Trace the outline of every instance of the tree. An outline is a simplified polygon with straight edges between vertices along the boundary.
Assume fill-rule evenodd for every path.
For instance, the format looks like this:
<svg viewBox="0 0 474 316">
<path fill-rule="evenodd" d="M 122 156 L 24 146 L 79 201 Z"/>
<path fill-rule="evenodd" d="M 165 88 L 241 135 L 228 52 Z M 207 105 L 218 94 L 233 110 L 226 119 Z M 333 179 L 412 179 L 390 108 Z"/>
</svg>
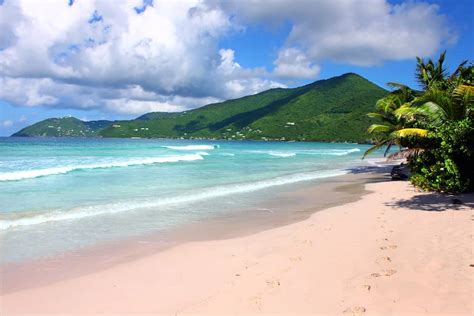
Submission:
<svg viewBox="0 0 474 316">
<path fill-rule="evenodd" d="M 472 160 L 474 156 L 474 68 L 473 64 L 467 65 L 467 60 L 460 64 L 453 73 L 449 75 L 443 65 L 447 52 L 443 52 L 436 63 L 431 60 L 426 61 L 417 57 L 416 76 L 424 91 L 416 92 L 403 85 L 391 83 L 397 89 L 384 98 L 378 101 L 376 105 L 376 112 L 367 115 L 381 120 L 383 124 L 373 124 L 368 130 L 372 135 L 376 144 L 366 152 L 363 157 L 382 147 L 387 146 L 385 155 L 393 144 L 400 146 L 400 151 L 391 156 L 407 158 L 411 170 L 413 174 L 411 181 L 416 185 L 424 189 L 455 193 L 474 188 L 474 172 L 472 166 Z"/>
<path fill-rule="evenodd" d="M 382 147 L 386 147 L 384 155 L 385 157 L 393 145 L 398 145 L 401 152 L 401 139 L 405 137 L 412 136 L 426 137 L 428 131 L 420 128 L 410 127 L 408 116 L 399 115 L 398 111 L 405 108 L 409 107 L 415 98 L 415 92 L 407 86 L 397 83 L 392 82 L 387 84 L 398 89 L 392 92 L 386 97 L 379 100 L 376 105 L 376 111 L 368 114 L 369 117 L 379 119 L 382 124 L 372 124 L 368 129 L 368 133 L 374 136 L 375 144 L 364 153 L 363 158 Z"/>
<path fill-rule="evenodd" d="M 446 56 L 446 50 L 440 56 L 435 64 L 430 58 L 426 63 L 421 57 L 416 57 L 417 61 L 416 71 L 415 74 L 418 82 L 425 90 L 433 86 L 442 84 L 446 81 L 447 72 L 443 64 Z"/>
</svg>

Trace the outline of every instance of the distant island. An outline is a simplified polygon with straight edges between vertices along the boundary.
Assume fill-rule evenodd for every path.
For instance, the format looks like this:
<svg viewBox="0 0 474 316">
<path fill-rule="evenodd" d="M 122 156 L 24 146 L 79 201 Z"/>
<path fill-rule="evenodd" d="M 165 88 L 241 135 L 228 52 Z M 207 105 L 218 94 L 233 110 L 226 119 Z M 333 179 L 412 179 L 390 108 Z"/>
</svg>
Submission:
<svg viewBox="0 0 474 316">
<path fill-rule="evenodd" d="M 333 141 L 366 142 L 370 139 L 366 131 L 372 120 L 365 115 L 372 110 L 376 101 L 387 95 L 387 91 L 357 74 L 348 73 L 340 76 L 318 81 L 301 87 L 284 89 L 280 88 L 272 89 L 253 95 L 208 105 L 188 111 L 172 113 L 156 112 L 145 114 L 133 120 L 121 121 L 82 121 L 73 117 L 55 118 L 47 119 L 27 127 L 12 135 L 14 137 L 87 137 L 160 138 L 262 140 Z"/>
</svg>

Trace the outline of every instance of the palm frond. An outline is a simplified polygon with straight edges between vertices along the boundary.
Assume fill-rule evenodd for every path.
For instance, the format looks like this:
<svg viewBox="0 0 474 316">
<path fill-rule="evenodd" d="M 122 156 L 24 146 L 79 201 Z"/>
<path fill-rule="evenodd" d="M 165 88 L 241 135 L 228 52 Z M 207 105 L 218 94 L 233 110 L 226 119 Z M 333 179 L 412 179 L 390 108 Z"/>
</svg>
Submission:
<svg viewBox="0 0 474 316">
<path fill-rule="evenodd" d="M 468 85 L 464 85 L 464 84 L 456 87 L 453 91 L 453 98 L 454 98 L 458 101 L 460 101 L 465 102 L 470 104 L 474 103 L 474 86 Z"/>
<path fill-rule="evenodd" d="M 384 152 L 384 157 L 388 156 L 387 155 L 387 154 L 391 148 L 394 144 L 394 142 L 392 141 L 390 142 L 388 142 L 387 145 L 386 150 Z"/>
<path fill-rule="evenodd" d="M 401 83 L 393 82 L 387 82 L 386 85 L 392 88 L 403 89 L 408 89 L 412 90 L 406 85 Z"/>
<path fill-rule="evenodd" d="M 393 132 L 392 135 L 395 138 L 400 138 L 412 136 L 422 137 L 423 138 L 428 136 L 428 130 L 419 128 L 404 128 Z"/>
<path fill-rule="evenodd" d="M 464 60 L 463 62 L 459 64 L 455 71 L 453 72 L 449 78 L 450 81 L 454 80 L 465 68 L 465 66 L 468 62 L 468 60 Z"/>
<path fill-rule="evenodd" d="M 405 159 L 413 157 L 418 155 L 422 153 L 425 150 L 422 148 L 408 148 L 399 151 L 392 154 L 387 157 L 388 160 L 392 160 Z"/>
<path fill-rule="evenodd" d="M 403 117 L 406 118 L 411 118 L 416 114 L 417 108 L 412 106 L 410 103 L 406 103 L 394 111 L 395 116 L 399 119 Z"/>
<path fill-rule="evenodd" d="M 368 128 L 367 132 L 370 134 L 377 133 L 387 133 L 393 131 L 394 127 L 392 126 L 380 124 L 373 124 Z"/>
<path fill-rule="evenodd" d="M 381 148 L 391 141 L 390 139 L 386 139 L 386 140 L 380 142 L 376 144 L 364 152 L 362 159 L 363 159 L 368 155 Z"/>
<path fill-rule="evenodd" d="M 433 102 L 427 102 L 417 107 L 417 113 L 426 117 L 430 119 L 430 121 L 434 123 L 439 122 L 446 119 L 447 118 L 447 114 L 444 108 Z"/>
<path fill-rule="evenodd" d="M 366 115 L 370 118 L 376 118 L 383 119 L 386 117 L 382 114 L 373 112 L 371 112 Z"/>
</svg>

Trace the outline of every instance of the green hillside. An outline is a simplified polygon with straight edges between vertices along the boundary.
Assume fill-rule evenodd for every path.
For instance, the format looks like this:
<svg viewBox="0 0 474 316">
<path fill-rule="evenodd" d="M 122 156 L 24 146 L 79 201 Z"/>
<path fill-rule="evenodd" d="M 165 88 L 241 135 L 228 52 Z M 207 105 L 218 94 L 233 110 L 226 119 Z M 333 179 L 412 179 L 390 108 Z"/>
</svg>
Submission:
<svg viewBox="0 0 474 316">
<path fill-rule="evenodd" d="M 174 115 L 174 113 L 172 112 L 151 112 L 140 116 L 135 120 L 145 120 L 143 121 L 151 120 L 163 117 Z"/>
<path fill-rule="evenodd" d="M 376 101 L 386 95 L 386 91 L 357 74 L 349 73 L 341 76 L 315 82 L 305 86 L 289 89 L 272 89 L 257 94 L 206 106 L 185 112 L 173 113 L 158 112 L 145 114 L 134 120 L 109 122 L 105 121 L 83 122 L 73 118 L 51 119 L 40 122 L 22 130 L 12 136 L 94 136 L 117 137 L 168 138 L 208 138 L 231 139 L 275 140 L 341 141 L 363 142 L 368 139 L 366 130 L 370 123 L 366 114 L 372 110 Z"/>
<path fill-rule="evenodd" d="M 97 136 L 99 131 L 113 123 L 110 121 L 102 120 L 85 122 L 73 117 L 64 117 L 62 118 L 52 118 L 44 120 L 27 127 L 12 135 L 12 136 L 17 137 L 37 136 L 40 137 L 84 137 Z"/>
<path fill-rule="evenodd" d="M 190 111 L 166 115 L 159 115 L 147 121 L 139 120 L 125 121 L 104 129 L 99 134 L 108 137 L 147 137 L 252 139 L 259 140 L 264 139 L 362 142 L 367 140 L 366 130 L 369 125 L 369 120 L 366 113 L 371 111 L 376 101 L 388 92 L 358 75 L 350 73 L 341 76 L 315 82 L 306 86 L 290 89 L 273 89 L 254 95 L 209 105 Z"/>
</svg>

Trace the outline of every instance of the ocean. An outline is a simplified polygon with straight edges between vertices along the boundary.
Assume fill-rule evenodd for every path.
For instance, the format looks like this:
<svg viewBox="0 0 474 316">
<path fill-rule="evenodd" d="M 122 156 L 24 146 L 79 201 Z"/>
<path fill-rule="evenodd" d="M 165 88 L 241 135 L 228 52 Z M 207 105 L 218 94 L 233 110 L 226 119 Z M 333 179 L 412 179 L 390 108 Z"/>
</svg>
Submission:
<svg viewBox="0 0 474 316">
<path fill-rule="evenodd" d="M 213 141 L 128 139 L 59 138 L 0 138 L 0 233 L 3 263 L 14 262 L 57 255 L 64 252 L 112 241 L 173 229 L 192 222 L 197 222 L 238 211 L 243 205 L 250 210 L 276 189 L 304 182 L 319 181 L 347 173 L 353 167 L 368 165 L 361 158 L 368 145 L 306 142 Z"/>
</svg>

